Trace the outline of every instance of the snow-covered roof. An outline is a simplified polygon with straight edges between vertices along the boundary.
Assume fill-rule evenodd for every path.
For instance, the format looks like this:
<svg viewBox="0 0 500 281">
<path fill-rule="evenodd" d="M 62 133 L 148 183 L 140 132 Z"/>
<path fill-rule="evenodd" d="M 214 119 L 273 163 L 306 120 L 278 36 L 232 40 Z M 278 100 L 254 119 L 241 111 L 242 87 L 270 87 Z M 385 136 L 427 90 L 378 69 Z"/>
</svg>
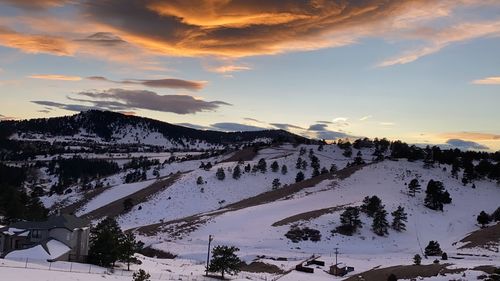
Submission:
<svg viewBox="0 0 500 281">
<path fill-rule="evenodd" d="M 20 250 L 16 250 L 11 252 L 4 257 L 7 259 L 22 259 L 45 260 L 54 260 L 69 252 L 71 249 L 66 245 L 54 239 L 52 239 L 47 241 L 44 245 L 38 244 L 30 248 Z"/>
</svg>

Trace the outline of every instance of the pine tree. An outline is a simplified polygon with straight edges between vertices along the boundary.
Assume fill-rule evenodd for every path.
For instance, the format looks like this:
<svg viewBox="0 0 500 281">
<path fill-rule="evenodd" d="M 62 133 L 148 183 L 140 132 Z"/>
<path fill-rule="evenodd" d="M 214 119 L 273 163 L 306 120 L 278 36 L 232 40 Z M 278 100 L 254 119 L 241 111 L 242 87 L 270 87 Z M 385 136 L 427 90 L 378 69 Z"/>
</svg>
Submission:
<svg viewBox="0 0 500 281">
<path fill-rule="evenodd" d="M 305 160 L 303 160 L 301 166 L 301 168 L 302 170 L 306 170 L 308 165 L 307 161 Z"/>
<path fill-rule="evenodd" d="M 340 215 L 340 219 L 341 225 L 337 228 L 337 232 L 338 232 L 344 235 L 351 235 L 356 232 L 358 228 L 362 227 L 362 223 L 360 219 L 359 218 L 359 209 L 356 207 L 347 207 L 344 212 Z"/>
<path fill-rule="evenodd" d="M 322 168 L 320 173 L 323 175 L 323 174 L 327 174 L 329 172 L 327 168 L 325 167 Z"/>
<path fill-rule="evenodd" d="M 230 247 L 226 246 L 215 246 L 212 251 L 212 258 L 209 265 L 208 270 L 211 272 L 220 272 L 223 280 L 226 273 L 231 275 L 239 273 L 242 262 L 239 258 L 235 253 L 240 249 L 233 246 Z"/>
<path fill-rule="evenodd" d="M 203 185 L 204 183 L 204 181 L 202 177 L 200 175 L 197 179 L 196 184 L 199 185 Z"/>
<path fill-rule="evenodd" d="M 296 176 L 295 181 L 296 183 L 300 182 L 304 180 L 304 176 L 303 172 L 299 171 Z"/>
<path fill-rule="evenodd" d="M 131 232 L 130 232 L 126 234 L 125 234 L 120 244 L 120 256 L 119 260 L 124 262 L 127 263 L 127 270 L 130 270 L 130 263 L 138 260 L 134 256 L 134 254 L 140 251 L 141 251 L 144 246 L 144 244 L 140 241 L 136 241 L 135 235 Z"/>
<path fill-rule="evenodd" d="M 438 242 L 436 241 L 430 241 L 428 245 L 426 246 L 425 251 L 424 250 L 426 256 L 440 256 L 442 253 L 442 251 Z"/>
<path fill-rule="evenodd" d="M 251 165 L 249 164 L 247 164 L 244 169 L 245 171 L 245 173 L 249 173 L 251 170 Z"/>
<path fill-rule="evenodd" d="M 301 157 L 300 156 L 297 160 L 296 165 L 296 169 L 301 169 L 302 167 L 302 161 L 303 161 Z"/>
<path fill-rule="evenodd" d="M 373 197 L 366 196 L 363 201 L 363 203 L 361 206 L 361 211 L 365 213 L 370 217 L 373 217 L 376 212 L 382 209 L 383 209 L 383 207 L 381 199 L 376 196 L 371 196 Z"/>
<path fill-rule="evenodd" d="M 318 169 L 318 171 L 320 167 L 320 163 L 319 158 L 314 155 L 312 155 L 310 159 L 311 159 L 311 167 L 314 169 Z"/>
<path fill-rule="evenodd" d="M 241 176 L 241 170 L 239 165 L 237 165 L 233 170 L 233 171 L 232 175 L 233 179 L 238 180 Z"/>
<path fill-rule="evenodd" d="M 397 231 L 399 232 L 407 230 L 406 229 L 405 221 L 406 223 L 407 221 L 407 215 L 403 207 L 399 206 L 398 207 L 398 208 L 390 214 L 393 216 L 392 228 Z"/>
<path fill-rule="evenodd" d="M 485 211 L 481 211 L 479 215 L 477 217 L 477 221 L 480 225 L 481 223 L 481 227 L 485 227 L 485 225 L 489 224 L 491 221 L 491 217 Z"/>
<path fill-rule="evenodd" d="M 358 150 L 357 155 L 354 159 L 354 161 L 353 165 L 360 165 L 365 164 L 365 161 L 363 160 L 361 151 L 359 151 Z"/>
<path fill-rule="evenodd" d="M 418 193 L 419 193 L 421 189 L 420 186 L 418 179 L 414 178 L 416 179 L 412 179 L 408 185 L 409 193 L 412 197 L 415 197 L 417 192 Z"/>
<path fill-rule="evenodd" d="M 336 173 L 338 170 L 337 166 L 334 164 L 332 164 L 330 168 L 330 173 Z"/>
<path fill-rule="evenodd" d="M 288 172 L 287 166 L 286 165 L 282 165 L 281 169 L 281 173 L 284 175 L 286 175 Z"/>
<path fill-rule="evenodd" d="M 102 266 L 108 266 L 115 263 L 120 258 L 120 244 L 123 239 L 123 233 L 115 219 L 108 217 L 97 224 L 97 226 L 91 229 L 89 253 L 88 258 L 90 263 Z"/>
<path fill-rule="evenodd" d="M 272 172 L 278 172 L 279 168 L 279 163 L 278 165 L 277 161 L 275 161 L 271 164 L 270 168 L 271 167 Z"/>
<path fill-rule="evenodd" d="M 448 256 L 446 252 L 443 252 L 441 256 L 441 259 L 444 260 L 448 260 Z"/>
<path fill-rule="evenodd" d="M 262 158 L 258 161 L 257 168 L 261 173 L 266 173 L 267 169 L 267 164 L 264 158 Z"/>
<path fill-rule="evenodd" d="M 223 181 L 225 178 L 225 173 L 223 168 L 218 168 L 216 174 L 216 178 L 221 181 Z"/>
<path fill-rule="evenodd" d="M 387 212 L 382 208 L 375 213 L 373 217 L 372 229 L 374 233 L 380 236 L 385 236 L 383 235 L 388 234 L 388 230 L 389 224 L 386 217 L 387 216 Z"/>
<path fill-rule="evenodd" d="M 448 192 L 444 188 L 442 182 L 438 181 L 430 180 L 427 186 L 425 199 L 424 204 L 427 207 L 434 210 L 443 210 L 443 204 L 447 204 L 451 203 L 451 198 Z"/>
<path fill-rule="evenodd" d="M 133 273 L 133 281 L 150 281 L 150 279 L 151 275 L 143 270 L 144 269 L 139 269 L 138 271 Z"/>
<path fill-rule="evenodd" d="M 272 183 L 272 188 L 274 189 L 278 189 L 281 185 L 281 183 L 279 179 L 277 178 L 273 180 Z"/>
<path fill-rule="evenodd" d="M 421 261 L 422 259 L 420 255 L 418 254 L 417 254 L 413 257 L 414 265 L 421 265 Z"/>
<path fill-rule="evenodd" d="M 312 177 L 316 177 L 320 175 L 320 173 L 319 169 L 315 168 L 314 169 L 312 175 Z"/>
</svg>

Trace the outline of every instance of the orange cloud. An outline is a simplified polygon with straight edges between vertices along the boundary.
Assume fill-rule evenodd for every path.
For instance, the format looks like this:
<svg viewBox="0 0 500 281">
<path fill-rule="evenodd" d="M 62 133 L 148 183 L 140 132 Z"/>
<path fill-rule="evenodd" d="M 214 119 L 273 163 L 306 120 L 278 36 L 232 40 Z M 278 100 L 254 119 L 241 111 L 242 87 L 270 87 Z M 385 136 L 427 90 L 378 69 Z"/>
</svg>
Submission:
<svg viewBox="0 0 500 281">
<path fill-rule="evenodd" d="M 6 28 L 0 26 L 0 45 L 21 50 L 22 52 L 35 54 L 40 53 L 46 53 L 61 56 L 69 56 L 75 53 L 75 48 L 72 44 L 62 37 L 46 35 L 28 34 L 19 33 L 10 29 Z"/>
<path fill-rule="evenodd" d="M 488 77 L 481 79 L 475 80 L 472 82 L 473 84 L 488 85 L 496 85 L 500 84 L 500 76 L 496 76 L 492 77 Z"/>
<path fill-rule="evenodd" d="M 78 81 L 82 80 L 82 78 L 78 76 L 59 75 L 53 74 L 36 74 L 28 76 L 29 78 L 38 79 L 52 80 L 71 81 Z"/>
<path fill-rule="evenodd" d="M 218 73 L 223 73 L 221 74 L 227 73 L 243 71 L 250 70 L 253 68 L 247 66 L 229 65 L 222 65 L 224 66 L 212 67 L 214 68 L 209 68 L 210 71 Z"/>
<path fill-rule="evenodd" d="M 476 141 L 500 141 L 500 134 L 483 133 L 479 132 L 452 132 L 450 133 L 443 133 L 438 135 L 439 138 L 446 139 L 462 139 Z"/>
</svg>

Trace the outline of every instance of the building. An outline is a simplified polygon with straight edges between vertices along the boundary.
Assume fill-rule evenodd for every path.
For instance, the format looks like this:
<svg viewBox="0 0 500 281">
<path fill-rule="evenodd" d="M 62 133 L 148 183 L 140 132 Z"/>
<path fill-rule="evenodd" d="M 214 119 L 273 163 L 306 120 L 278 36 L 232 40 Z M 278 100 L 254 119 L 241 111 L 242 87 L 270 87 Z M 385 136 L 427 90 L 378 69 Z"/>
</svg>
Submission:
<svg viewBox="0 0 500 281">
<path fill-rule="evenodd" d="M 350 267 L 343 264 L 341 263 L 331 265 L 329 273 L 336 276 L 344 276 L 350 272 L 354 271 L 354 267 Z"/>
<path fill-rule="evenodd" d="M 0 257 L 15 259 L 36 259 L 52 261 L 76 261 L 85 262 L 88 255 L 90 224 L 85 220 L 72 215 L 59 215 L 50 217 L 45 221 L 22 221 L 0 228 Z"/>
</svg>

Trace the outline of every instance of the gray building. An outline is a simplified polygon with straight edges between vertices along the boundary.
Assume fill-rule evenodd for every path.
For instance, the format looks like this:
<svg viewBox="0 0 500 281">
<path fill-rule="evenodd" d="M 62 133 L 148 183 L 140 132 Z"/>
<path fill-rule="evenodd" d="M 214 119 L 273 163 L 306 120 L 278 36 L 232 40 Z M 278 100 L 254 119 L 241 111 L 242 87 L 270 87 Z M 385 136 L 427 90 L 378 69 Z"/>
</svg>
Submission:
<svg viewBox="0 0 500 281">
<path fill-rule="evenodd" d="M 88 254 L 90 225 L 87 221 L 72 215 L 59 215 L 50 217 L 45 221 L 28 222 L 28 221 L 17 222 L 10 225 L 0 228 L 0 256 L 4 257 L 23 258 L 21 257 L 32 258 L 41 257 L 50 261 L 60 260 L 85 262 Z"/>
</svg>

